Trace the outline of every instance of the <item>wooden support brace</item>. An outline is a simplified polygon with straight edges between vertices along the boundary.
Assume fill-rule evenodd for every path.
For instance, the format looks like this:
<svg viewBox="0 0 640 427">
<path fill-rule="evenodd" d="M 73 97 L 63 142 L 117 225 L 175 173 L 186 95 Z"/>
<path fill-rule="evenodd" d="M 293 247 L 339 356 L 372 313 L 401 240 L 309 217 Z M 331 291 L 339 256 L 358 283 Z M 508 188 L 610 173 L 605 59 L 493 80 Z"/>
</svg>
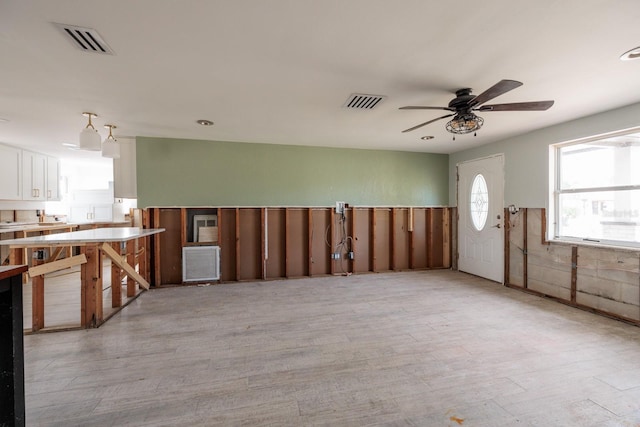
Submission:
<svg viewBox="0 0 640 427">
<path fill-rule="evenodd" d="M 50 262 L 42 264 L 29 268 L 28 272 L 31 277 L 37 276 L 56 271 L 83 264 L 87 262 L 86 256 L 83 254 L 69 258 L 65 258 L 61 260 Z"/>
<path fill-rule="evenodd" d="M 123 261 L 121 255 L 116 252 L 108 243 L 104 243 L 100 248 L 111 260 L 113 262 L 126 272 L 128 276 L 137 282 L 141 286 L 145 289 L 148 290 L 150 286 L 148 282 L 139 274 L 135 271 L 134 267 Z"/>
<path fill-rule="evenodd" d="M 56 260 L 59 256 L 63 249 L 66 249 L 63 247 L 57 247 L 50 256 L 45 262 L 46 263 L 50 263 Z"/>
</svg>

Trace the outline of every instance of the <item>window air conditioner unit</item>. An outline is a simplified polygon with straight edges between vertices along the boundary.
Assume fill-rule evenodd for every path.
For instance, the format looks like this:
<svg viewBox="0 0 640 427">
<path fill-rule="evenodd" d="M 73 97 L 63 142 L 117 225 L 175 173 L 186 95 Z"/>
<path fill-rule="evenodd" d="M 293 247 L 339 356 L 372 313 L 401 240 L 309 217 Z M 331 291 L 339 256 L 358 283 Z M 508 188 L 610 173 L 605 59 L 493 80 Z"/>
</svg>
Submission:
<svg viewBox="0 0 640 427">
<path fill-rule="evenodd" d="M 197 282 L 219 280 L 220 276 L 220 246 L 195 246 L 191 247 L 182 247 L 182 278 L 183 282 Z"/>
</svg>

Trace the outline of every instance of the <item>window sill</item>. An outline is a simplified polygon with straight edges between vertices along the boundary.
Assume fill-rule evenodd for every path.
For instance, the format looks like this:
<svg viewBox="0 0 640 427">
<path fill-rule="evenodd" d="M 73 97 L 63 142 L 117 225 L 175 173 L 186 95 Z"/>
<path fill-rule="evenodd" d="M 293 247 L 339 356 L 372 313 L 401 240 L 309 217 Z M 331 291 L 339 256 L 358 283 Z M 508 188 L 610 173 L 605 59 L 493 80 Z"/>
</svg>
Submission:
<svg viewBox="0 0 640 427">
<path fill-rule="evenodd" d="M 588 247 L 614 250 L 619 251 L 619 250 L 631 252 L 640 252 L 640 246 L 623 245 L 619 244 L 601 242 L 593 241 L 586 241 L 581 239 L 561 238 L 555 238 L 547 241 L 550 243 L 563 245 Z"/>
</svg>

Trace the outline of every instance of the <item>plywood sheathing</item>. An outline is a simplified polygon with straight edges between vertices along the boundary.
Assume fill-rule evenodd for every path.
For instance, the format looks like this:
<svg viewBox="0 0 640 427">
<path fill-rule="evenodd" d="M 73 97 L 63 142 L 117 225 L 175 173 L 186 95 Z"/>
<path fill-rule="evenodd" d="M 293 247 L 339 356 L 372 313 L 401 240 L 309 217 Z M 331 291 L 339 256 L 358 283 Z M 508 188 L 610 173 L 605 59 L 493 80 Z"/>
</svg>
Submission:
<svg viewBox="0 0 640 427">
<path fill-rule="evenodd" d="M 580 247 L 578 256 L 577 277 L 577 303 L 611 313 L 636 320 L 640 320 L 640 262 L 638 253 L 600 248 Z"/>
<path fill-rule="evenodd" d="M 541 209 L 527 209 L 527 288 L 548 295 L 570 301 L 571 275 L 571 247 L 563 245 L 552 245 L 542 244 L 543 238 L 541 215 Z"/>
<path fill-rule="evenodd" d="M 552 243 L 546 241 L 546 224 L 545 209 L 520 209 L 526 216 L 511 215 L 506 235 L 509 241 L 509 247 L 507 259 L 509 275 L 507 285 L 525 290 L 522 283 L 523 278 L 528 278 L 529 291 L 540 295 L 552 297 L 562 302 L 640 325 L 640 251 L 635 250 Z M 525 227 L 521 219 L 527 218 Z"/>
</svg>

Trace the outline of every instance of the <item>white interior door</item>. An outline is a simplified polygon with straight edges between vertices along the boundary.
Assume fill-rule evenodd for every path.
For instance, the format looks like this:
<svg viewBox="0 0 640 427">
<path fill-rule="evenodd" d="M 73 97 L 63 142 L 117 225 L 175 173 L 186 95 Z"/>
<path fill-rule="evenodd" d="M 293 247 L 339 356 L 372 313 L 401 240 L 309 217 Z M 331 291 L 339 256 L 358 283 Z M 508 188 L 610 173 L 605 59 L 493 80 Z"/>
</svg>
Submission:
<svg viewBox="0 0 640 427">
<path fill-rule="evenodd" d="M 458 263 L 459 270 L 502 283 L 504 279 L 504 199 L 504 155 L 497 155 L 492 157 L 470 161 L 458 164 L 458 250 L 459 254 Z"/>
</svg>

